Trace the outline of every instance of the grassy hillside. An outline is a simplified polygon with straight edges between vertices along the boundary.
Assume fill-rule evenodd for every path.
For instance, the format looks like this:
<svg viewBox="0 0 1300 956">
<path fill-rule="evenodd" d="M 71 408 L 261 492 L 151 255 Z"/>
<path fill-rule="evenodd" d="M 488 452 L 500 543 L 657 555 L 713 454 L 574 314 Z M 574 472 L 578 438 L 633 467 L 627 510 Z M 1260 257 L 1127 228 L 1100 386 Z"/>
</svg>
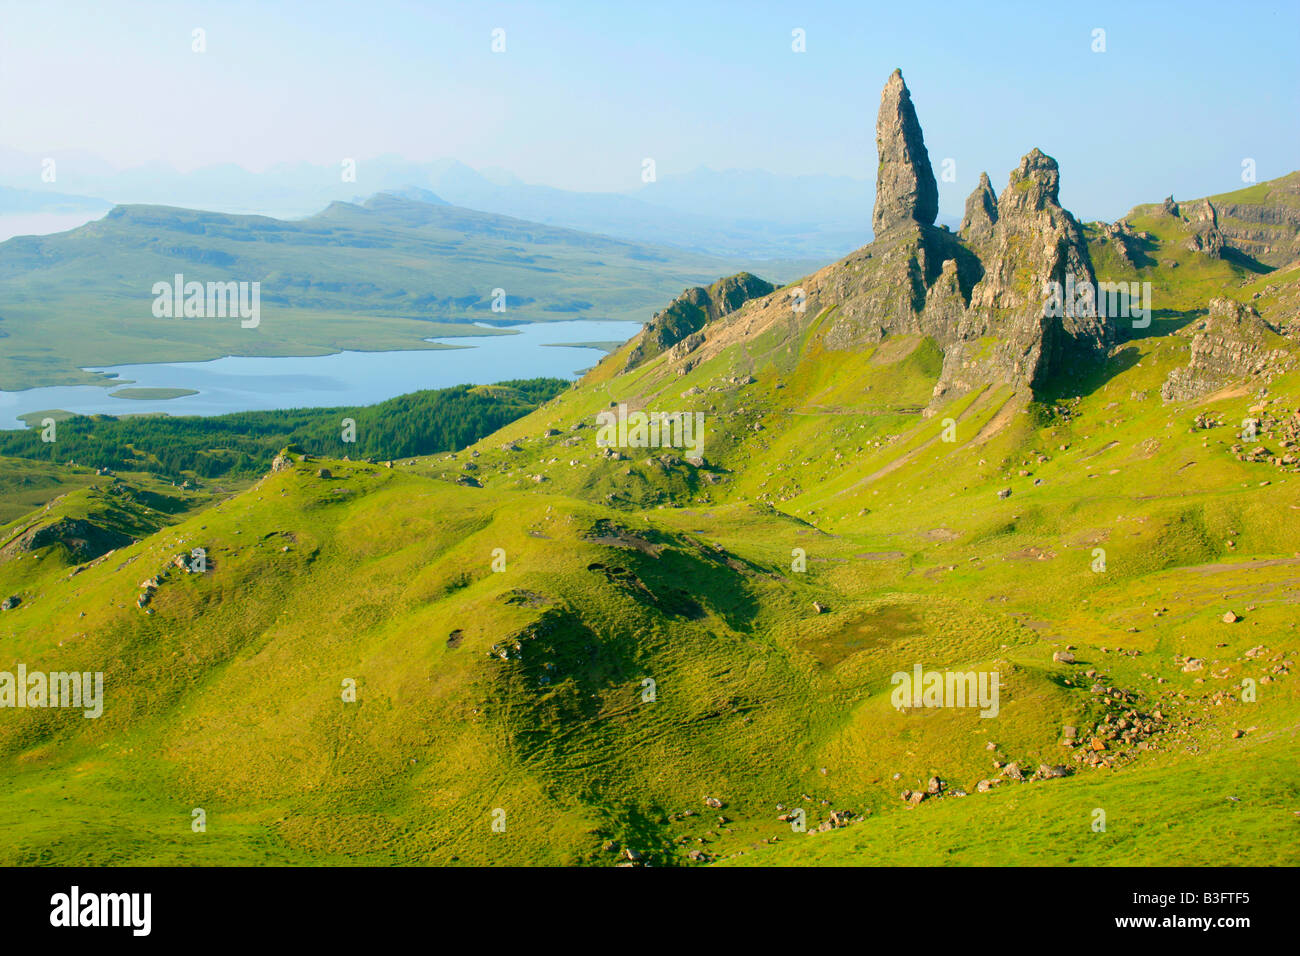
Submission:
<svg viewBox="0 0 1300 956">
<path fill-rule="evenodd" d="M 18 458 L 0 457 L 0 523 L 6 523 L 39 507 L 65 491 L 84 487 L 93 483 L 94 469 L 63 466 L 49 462 L 31 461 Z"/>
<path fill-rule="evenodd" d="M 0 587 L 25 599 L 0 619 L 7 666 L 104 668 L 107 705 L 99 721 L 57 711 L 9 711 L 0 729 L 5 862 L 614 863 L 613 842 L 652 862 L 1160 863 L 1295 862 L 1297 697 L 1291 672 L 1300 505 L 1287 471 L 1232 458 L 1230 428 L 1192 429 L 1197 413 L 1239 421 L 1255 399 L 1239 394 L 1185 408 L 1139 400 L 1180 357 L 1171 339 L 1144 339 L 1118 352 L 1101 388 L 1048 407 L 998 390 L 966 397 L 926 419 L 918 409 L 937 370 L 925 341 L 887 343 L 869 355 L 819 354 L 815 319 L 804 337 L 739 345 L 685 378 L 664 379 L 662 362 L 568 392 L 465 452 L 393 468 L 323 459 L 298 463 L 77 573 L 53 558 L 0 565 Z M 593 443 L 593 412 L 613 399 L 705 411 L 711 426 L 701 468 L 665 452 L 611 461 Z M 889 676 L 920 661 L 927 667 L 997 669 L 1004 685 L 997 719 L 957 710 L 894 711 Z M 1106 767 L 1076 764 L 1061 728 L 1100 738 L 1131 709 L 1154 728 L 1139 741 L 1105 740 Z M 140 582 L 195 545 L 207 549 L 210 571 L 162 581 L 146 615 L 135 603 Z M 1070 777 L 975 788 L 1000 774 L 993 761 L 1067 766 Z M 968 793 L 906 805 L 898 795 L 935 777 Z M 1277 382 L 1267 401 L 1296 408 L 1300 382 Z M 793 807 L 807 810 L 809 836 L 776 818 Z M 830 834 L 814 832 L 838 810 L 854 821 Z M 957 441 L 935 440 L 943 417 L 957 422 Z M 1241 701 L 1241 678 L 1260 681 L 1255 703 Z M 207 832 L 191 831 L 192 809 L 207 810 Z M 807 572 L 791 571 L 792 549 L 805 549 Z M 1094 808 L 1107 810 L 1106 833 L 1091 830 Z M 1106 572 L 1092 571 L 1095 546 L 1107 550 Z M 505 833 L 492 831 L 493 811 L 505 810 Z M 1075 664 L 1052 660 L 1072 645 Z"/>
</svg>

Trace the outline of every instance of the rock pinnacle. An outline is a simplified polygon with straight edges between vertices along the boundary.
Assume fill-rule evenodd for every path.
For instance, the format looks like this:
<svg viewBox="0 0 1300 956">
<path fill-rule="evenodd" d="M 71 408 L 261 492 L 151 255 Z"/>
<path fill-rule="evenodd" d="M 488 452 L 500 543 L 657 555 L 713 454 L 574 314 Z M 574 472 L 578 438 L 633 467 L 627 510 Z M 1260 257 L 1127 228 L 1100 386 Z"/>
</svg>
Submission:
<svg viewBox="0 0 1300 956">
<path fill-rule="evenodd" d="M 938 215 L 938 189 L 911 98 L 900 71 L 896 69 L 888 80 L 882 93 L 876 128 L 876 140 L 879 160 L 873 221 L 874 232 L 878 236 L 896 226 L 910 222 L 933 225 Z"/>
</svg>

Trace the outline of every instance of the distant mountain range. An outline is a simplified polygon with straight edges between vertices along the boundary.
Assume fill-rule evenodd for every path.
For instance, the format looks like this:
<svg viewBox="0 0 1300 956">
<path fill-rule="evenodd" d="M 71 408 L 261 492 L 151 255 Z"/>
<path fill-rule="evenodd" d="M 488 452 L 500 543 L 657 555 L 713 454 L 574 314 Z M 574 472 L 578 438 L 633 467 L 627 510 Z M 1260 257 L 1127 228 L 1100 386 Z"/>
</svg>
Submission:
<svg viewBox="0 0 1300 956">
<path fill-rule="evenodd" d="M 112 203 L 98 198 L 34 189 L 11 188 L 0 186 L 0 241 L 19 235 L 42 235 L 74 228 L 100 216 L 112 207 Z"/>
<path fill-rule="evenodd" d="M 476 171 L 454 159 L 415 164 L 390 155 L 357 163 L 355 181 L 344 183 L 339 165 L 283 164 L 258 174 L 228 163 L 182 173 L 160 162 L 122 171 L 89 154 L 76 153 L 57 158 L 55 183 L 41 183 L 42 156 L 0 149 L 0 183 L 12 188 L 0 192 L 0 221 L 15 211 L 53 211 L 40 203 L 43 197 L 62 208 L 73 200 L 89 211 L 102 211 L 108 204 L 157 204 L 287 218 L 310 216 L 332 201 L 354 201 L 377 192 L 414 188 L 430 190 L 450 203 L 487 212 L 637 241 L 668 245 L 709 254 L 753 259 L 782 258 L 834 259 L 868 241 L 874 186 L 869 180 L 827 176 L 785 176 L 762 171 L 700 169 L 682 175 L 665 175 L 628 193 L 576 192 L 525 182 L 501 170 Z"/>
</svg>

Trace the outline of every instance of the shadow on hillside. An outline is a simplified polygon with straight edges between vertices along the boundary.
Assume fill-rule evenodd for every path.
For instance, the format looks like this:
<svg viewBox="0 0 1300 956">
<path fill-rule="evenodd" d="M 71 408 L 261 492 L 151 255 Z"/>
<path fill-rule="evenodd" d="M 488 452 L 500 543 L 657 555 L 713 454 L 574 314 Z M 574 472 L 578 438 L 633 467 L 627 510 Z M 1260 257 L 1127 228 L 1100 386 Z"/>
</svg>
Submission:
<svg viewBox="0 0 1300 956">
<path fill-rule="evenodd" d="M 1222 257 L 1224 261 L 1256 274 L 1265 274 L 1276 270 L 1272 267 L 1264 264 L 1243 252 L 1233 247 L 1225 245 L 1222 251 Z"/>
<path fill-rule="evenodd" d="M 167 495 L 144 489 L 133 489 L 132 497 L 138 502 L 156 511 L 173 516 L 185 513 L 192 507 L 192 503 L 180 497 Z"/>
<path fill-rule="evenodd" d="M 1097 363 L 1071 378 L 1058 377 L 1036 390 L 1035 397 L 1038 401 L 1048 403 L 1086 397 L 1105 385 L 1113 378 L 1134 367 L 1141 359 L 1140 350 L 1133 346 L 1123 346 L 1101 363 Z"/>
<path fill-rule="evenodd" d="M 612 818 L 606 822 L 605 831 L 620 845 L 620 851 L 626 849 L 640 854 L 643 862 L 658 866 L 673 866 L 678 864 L 671 837 L 671 830 L 661 821 L 667 818 L 667 813 L 661 807 L 653 807 L 648 811 L 622 800 L 616 800 Z M 607 801 L 609 795 L 604 793 L 595 793 L 582 797 L 588 805 L 598 807 Z M 617 859 L 624 858 L 621 851 Z"/>
<path fill-rule="evenodd" d="M 721 547 L 647 528 L 632 532 L 617 523 L 601 519 L 593 529 L 597 536 L 588 539 L 604 545 L 613 545 L 606 560 L 588 565 L 588 570 L 602 574 L 614 586 L 645 607 L 669 619 L 700 621 L 711 612 L 724 620 L 729 629 L 750 634 L 760 606 L 749 584 L 767 571 Z"/>
<path fill-rule="evenodd" d="M 1205 315 L 1207 309 L 1176 310 L 1170 309 L 1151 309 L 1151 323 L 1145 328 L 1133 328 L 1131 323 L 1121 319 L 1119 329 L 1123 341 L 1134 341 L 1171 335 Z"/>
<path fill-rule="evenodd" d="M 1156 258 L 1152 254 L 1160 248 L 1157 240 L 1138 237 L 1129 243 L 1127 247 L 1130 258 L 1135 268 L 1140 269 L 1154 268 L 1157 264 Z"/>
</svg>

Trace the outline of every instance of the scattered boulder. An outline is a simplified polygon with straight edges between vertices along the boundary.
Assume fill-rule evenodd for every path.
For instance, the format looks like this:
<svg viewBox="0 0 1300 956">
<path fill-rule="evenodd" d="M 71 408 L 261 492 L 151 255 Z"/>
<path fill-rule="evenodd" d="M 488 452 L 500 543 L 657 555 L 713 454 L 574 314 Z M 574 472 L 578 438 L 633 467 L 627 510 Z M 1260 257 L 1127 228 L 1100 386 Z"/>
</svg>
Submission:
<svg viewBox="0 0 1300 956">
<path fill-rule="evenodd" d="M 817 828 L 817 832 L 823 832 L 847 826 L 852 822 L 852 811 L 845 809 L 832 812 L 829 818 L 821 823 Z"/>
</svg>

